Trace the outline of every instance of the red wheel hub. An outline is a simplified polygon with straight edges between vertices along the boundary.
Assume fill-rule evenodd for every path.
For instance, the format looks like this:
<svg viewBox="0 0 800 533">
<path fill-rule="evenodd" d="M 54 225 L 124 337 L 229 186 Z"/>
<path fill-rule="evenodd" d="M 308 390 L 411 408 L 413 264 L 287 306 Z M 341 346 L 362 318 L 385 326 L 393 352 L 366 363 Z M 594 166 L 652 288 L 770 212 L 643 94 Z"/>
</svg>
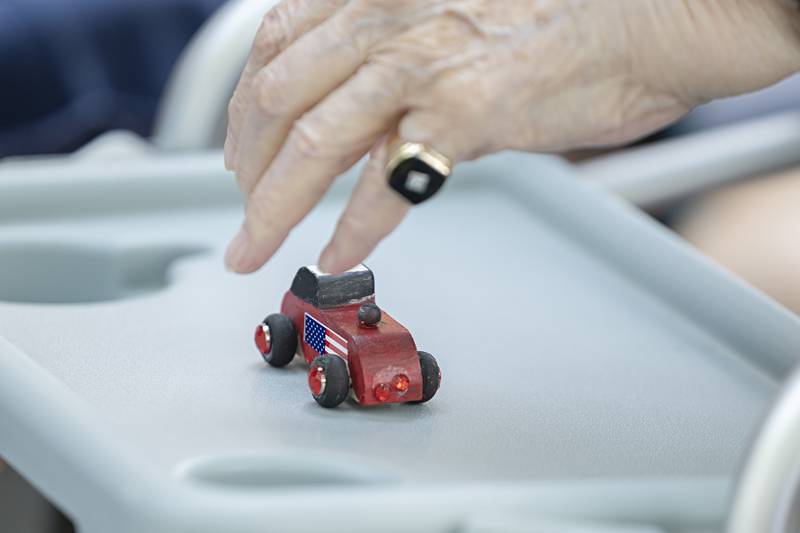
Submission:
<svg viewBox="0 0 800 533">
<path fill-rule="evenodd" d="M 271 350 L 271 338 L 269 328 L 267 325 L 262 323 L 258 325 L 255 331 L 255 343 L 257 347 L 261 354 L 268 354 Z"/>
<path fill-rule="evenodd" d="M 326 385 L 326 379 L 325 370 L 320 364 L 312 367 L 309 373 L 308 380 L 309 387 L 314 397 L 318 397 L 324 392 Z"/>
</svg>

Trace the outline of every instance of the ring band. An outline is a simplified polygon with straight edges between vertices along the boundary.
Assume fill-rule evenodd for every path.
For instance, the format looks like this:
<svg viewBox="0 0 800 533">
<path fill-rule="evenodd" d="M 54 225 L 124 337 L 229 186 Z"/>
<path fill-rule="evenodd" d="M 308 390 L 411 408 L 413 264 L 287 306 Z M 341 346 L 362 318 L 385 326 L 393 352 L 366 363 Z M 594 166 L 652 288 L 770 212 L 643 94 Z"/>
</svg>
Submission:
<svg viewBox="0 0 800 533">
<path fill-rule="evenodd" d="M 449 158 L 422 143 L 408 142 L 397 142 L 390 155 L 386 168 L 386 174 L 389 186 L 414 205 L 418 204 L 427 200 L 440 190 L 452 170 L 452 164 Z"/>
</svg>

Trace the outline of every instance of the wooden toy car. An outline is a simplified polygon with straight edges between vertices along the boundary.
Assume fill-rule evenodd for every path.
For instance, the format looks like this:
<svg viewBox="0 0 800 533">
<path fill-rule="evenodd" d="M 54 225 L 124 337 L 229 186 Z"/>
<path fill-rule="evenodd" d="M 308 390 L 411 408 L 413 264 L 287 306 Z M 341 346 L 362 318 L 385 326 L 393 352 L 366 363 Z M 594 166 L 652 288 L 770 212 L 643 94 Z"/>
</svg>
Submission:
<svg viewBox="0 0 800 533">
<path fill-rule="evenodd" d="M 419 403 L 429 401 L 438 390 L 441 378 L 439 366 L 432 355 L 418 350 L 409 331 L 375 304 L 373 273 L 366 267 L 360 266 L 341 274 L 331 275 L 323 273 L 313 266 L 301 267 L 297 273 L 290 289 L 284 296 L 280 314 L 269 315 L 255 330 L 256 345 L 264 360 L 274 367 L 285 367 L 298 352 L 310 365 L 308 383 L 315 400 L 324 407 L 336 407 L 350 395 L 361 405 L 375 405 L 393 403 Z"/>
</svg>

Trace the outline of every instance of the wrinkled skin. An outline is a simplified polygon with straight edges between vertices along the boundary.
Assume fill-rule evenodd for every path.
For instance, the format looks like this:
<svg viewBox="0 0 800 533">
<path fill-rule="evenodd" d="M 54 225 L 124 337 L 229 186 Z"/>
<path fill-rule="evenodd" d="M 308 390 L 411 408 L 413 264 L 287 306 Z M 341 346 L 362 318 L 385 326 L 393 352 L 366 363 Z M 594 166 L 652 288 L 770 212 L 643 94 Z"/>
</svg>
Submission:
<svg viewBox="0 0 800 533">
<path fill-rule="evenodd" d="M 229 108 L 230 120 L 224 158 L 247 199 L 244 225 L 227 250 L 226 262 L 230 270 L 245 273 L 259 269 L 327 190 L 334 178 L 369 153 L 368 163 L 330 241 L 318 261 L 323 271 L 338 272 L 360 263 L 409 211 L 408 203 L 388 188 L 384 174 L 390 136 L 396 132 L 403 139 L 425 143 L 458 163 L 505 149 L 545 152 L 612 145 L 639 138 L 679 118 L 691 108 L 710 99 L 760 88 L 800 69 L 800 12 L 786 0 L 405 0 L 284 0 L 266 15 Z"/>
</svg>

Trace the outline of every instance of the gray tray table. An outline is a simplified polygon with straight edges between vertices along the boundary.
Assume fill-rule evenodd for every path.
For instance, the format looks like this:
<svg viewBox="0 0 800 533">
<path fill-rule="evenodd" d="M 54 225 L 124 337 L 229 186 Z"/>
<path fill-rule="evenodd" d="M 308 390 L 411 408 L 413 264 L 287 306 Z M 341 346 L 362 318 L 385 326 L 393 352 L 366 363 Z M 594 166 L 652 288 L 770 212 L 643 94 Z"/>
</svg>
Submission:
<svg viewBox="0 0 800 533">
<path fill-rule="evenodd" d="M 608 532 L 721 531 L 731 484 L 765 410 L 798 357 L 800 322 L 787 311 L 710 263 L 636 209 L 576 181 L 572 168 L 554 159 L 508 153 L 462 166 L 438 200 L 416 210 L 367 262 L 376 274 L 378 303 L 409 328 L 421 348 L 436 354 L 443 371 L 443 388 L 430 404 L 367 409 L 349 403 L 336 410 L 319 409 L 306 389 L 306 367 L 297 361 L 282 370 L 264 367 L 251 342 L 253 326 L 276 309 L 298 266 L 312 263 L 328 238 L 354 178 L 345 175 L 261 272 L 245 278 L 222 271 L 223 248 L 241 219 L 239 198 L 217 155 L 103 157 L 4 164 L 0 173 L 0 454 L 73 518 L 81 532 L 498 531 Z"/>
</svg>

